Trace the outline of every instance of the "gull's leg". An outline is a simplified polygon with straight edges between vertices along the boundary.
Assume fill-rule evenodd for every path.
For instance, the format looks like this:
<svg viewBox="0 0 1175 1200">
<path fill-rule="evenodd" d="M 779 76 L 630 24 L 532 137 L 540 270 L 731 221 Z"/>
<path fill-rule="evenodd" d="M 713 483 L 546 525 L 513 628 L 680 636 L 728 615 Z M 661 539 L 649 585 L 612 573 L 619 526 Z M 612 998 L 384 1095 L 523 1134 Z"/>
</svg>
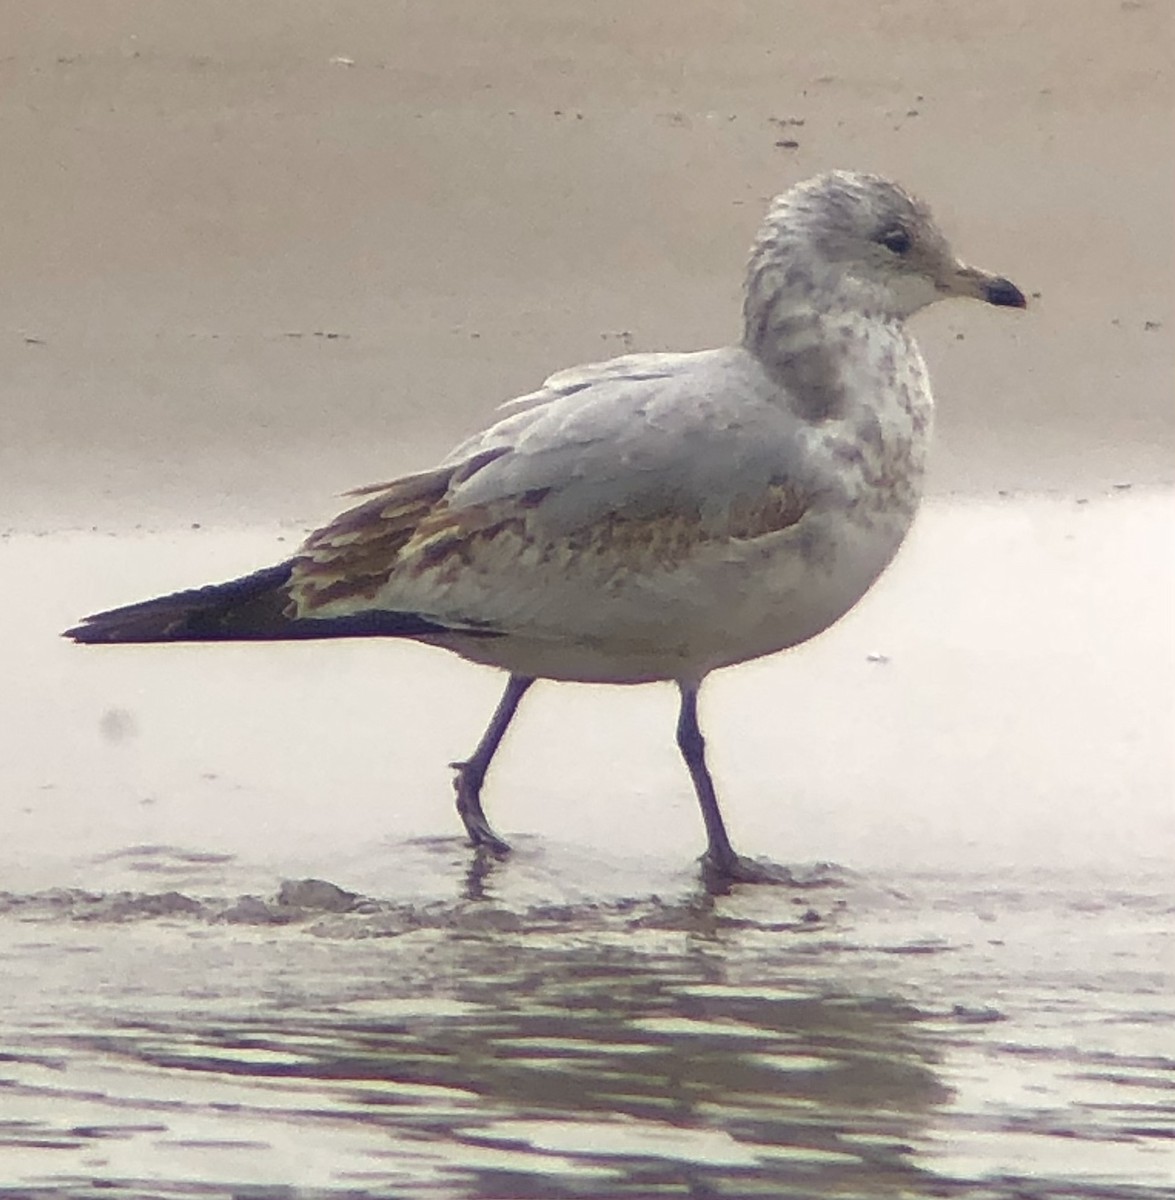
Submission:
<svg viewBox="0 0 1175 1200">
<path fill-rule="evenodd" d="M 681 704 L 676 733 L 678 746 L 689 770 L 701 809 L 707 833 L 708 847 L 702 859 L 704 871 L 720 886 L 732 882 L 753 882 L 790 883 L 792 878 L 786 870 L 776 870 L 738 855 L 733 849 L 722 818 L 712 779 L 705 761 L 705 742 L 698 722 L 697 699 L 700 684 L 679 680 Z"/>
<path fill-rule="evenodd" d="M 676 732 L 677 744 L 689 770 L 701 809 L 708 839 L 708 846 L 703 861 L 709 867 L 720 873 L 729 875 L 738 863 L 738 857 L 731 844 L 721 814 L 712 779 L 705 761 L 705 745 L 698 721 L 697 708 L 698 684 L 680 682 L 679 687 L 682 698 Z"/>
<path fill-rule="evenodd" d="M 485 847 L 497 853 L 507 853 L 510 847 L 489 825 L 481 804 L 480 791 L 492 759 L 508 727 L 523 696 L 533 682 L 534 678 L 511 675 L 504 693 L 484 734 L 471 757 L 467 760 L 450 764 L 456 772 L 454 783 L 457 798 L 456 805 L 470 840 L 476 846 Z"/>
</svg>

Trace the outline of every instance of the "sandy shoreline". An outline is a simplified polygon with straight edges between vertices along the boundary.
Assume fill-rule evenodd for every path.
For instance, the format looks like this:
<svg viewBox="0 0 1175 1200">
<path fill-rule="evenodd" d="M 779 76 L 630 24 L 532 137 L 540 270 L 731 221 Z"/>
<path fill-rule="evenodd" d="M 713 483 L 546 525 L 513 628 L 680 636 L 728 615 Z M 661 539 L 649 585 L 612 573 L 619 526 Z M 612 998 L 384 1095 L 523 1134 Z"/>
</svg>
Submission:
<svg viewBox="0 0 1175 1200">
<path fill-rule="evenodd" d="M 951 305 L 919 322 L 941 404 L 935 491 L 1052 490 L 1171 480 L 1172 155 L 1165 22 L 1161 5 L 1096 6 L 1075 22 L 1068 4 L 969 6 L 908 1 L 863 16 L 856 5 L 794 4 L 785 28 L 774 6 L 693 6 L 686 21 L 668 4 L 567 11 L 532 2 L 486 11 L 453 4 L 291 10 L 268 2 L 248 6 L 61 3 L 53 23 L 5 10 L 1 150 L 15 168 L 0 180 L 5 287 L 0 300 L 0 374 L 5 380 L 0 494 L 10 526 L 67 527 L 175 512 L 181 522 L 316 519 L 340 490 L 427 465 L 504 400 L 560 367 L 633 349 L 706 347 L 735 337 L 743 257 L 766 198 L 794 180 L 835 165 L 888 171 L 927 195 L 964 256 L 1006 273 L 1041 298 L 1024 319 Z"/>
</svg>

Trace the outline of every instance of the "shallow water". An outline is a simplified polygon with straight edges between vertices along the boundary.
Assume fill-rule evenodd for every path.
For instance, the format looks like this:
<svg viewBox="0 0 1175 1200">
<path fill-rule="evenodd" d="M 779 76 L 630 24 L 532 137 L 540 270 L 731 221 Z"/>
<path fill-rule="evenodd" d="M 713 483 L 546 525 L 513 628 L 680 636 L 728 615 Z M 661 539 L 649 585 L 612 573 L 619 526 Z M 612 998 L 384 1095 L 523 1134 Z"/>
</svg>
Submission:
<svg viewBox="0 0 1175 1200">
<path fill-rule="evenodd" d="M 445 765 L 472 741 L 494 701 L 494 676 L 417 647 L 353 646 L 79 649 L 53 636 L 82 611 L 257 565 L 273 553 L 273 532 L 12 536 L 0 545 L 5 577 L 28 585 L 2 598 L 8 628 L 23 630 L 0 718 L 13 737 L 3 765 L 0 921 L 0 1196 L 480 1197 L 747 1196 L 1150 1197 L 1175 1195 L 1175 831 L 1171 754 L 1170 497 L 1158 495 L 933 505 L 891 578 L 839 629 L 802 651 L 714 679 L 702 710 L 732 832 L 742 849 L 788 863 L 851 863 L 796 868 L 797 886 L 708 894 L 698 879 L 699 821 L 672 746 L 669 689 L 536 688 L 487 788 L 487 811 L 517 847 L 509 862 L 479 860 L 455 837 Z"/>
<path fill-rule="evenodd" d="M 1175 1186 L 1175 984 L 1170 877 L 1135 880 L 1128 892 L 1073 875 L 854 879 L 826 871 L 819 886 L 713 898 L 681 879 L 674 894 L 586 903 L 509 904 L 498 897 L 497 872 L 530 876 L 535 891 L 559 892 L 535 870 L 561 864 L 528 844 L 524 859 L 478 881 L 478 897 L 429 903 L 352 898 L 327 885 L 286 887 L 286 903 L 212 900 L 223 867 L 207 865 L 202 888 L 162 893 L 42 894 L 15 902 L 0 925 L 4 969 L 3 1172 L 22 1196 L 33 1184 L 55 1195 L 84 1195 L 100 1179 L 114 1195 L 773 1196 L 1160 1196 Z M 386 848 L 409 867 L 468 895 L 467 853 L 452 842 Z M 136 857 L 148 885 L 169 867 L 192 877 L 193 865 L 159 847 Z"/>
</svg>

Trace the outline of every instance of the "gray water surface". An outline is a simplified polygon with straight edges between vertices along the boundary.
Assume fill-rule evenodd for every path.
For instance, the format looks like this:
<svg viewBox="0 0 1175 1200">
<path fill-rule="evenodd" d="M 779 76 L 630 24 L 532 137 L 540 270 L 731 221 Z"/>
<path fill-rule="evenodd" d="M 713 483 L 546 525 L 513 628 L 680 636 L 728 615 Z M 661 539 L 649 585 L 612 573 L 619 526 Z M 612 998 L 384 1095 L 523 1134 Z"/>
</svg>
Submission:
<svg viewBox="0 0 1175 1200">
<path fill-rule="evenodd" d="M 558 857 L 526 844 L 519 860 L 470 882 L 468 852 L 453 841 L 386 847 L 406 870 L 449 881 L 455 898 L 424 904 L 356 897 L 326 883 L 290 882 L 273 898 L 214 897 L 227 868 L 145 846 L 128 863 L 149 884 L 173 873 L 189 886 L 165 891 L 53 892 L 6 899 L 0 931 L 4 986 L 0 1098 L 6 1195 L 127 1195 L 555 1197 L 650 1196 L 1162 1196 L 1175 1185 L 1175 975 L 1170 968 L 1174 900 L 1168 879 L 1136 880 L 1128 892 L 1077 876 L 862 879 L 824 868 L 808 886 L 718 897 L 661 873 L 666 894 L 582 904 L 501 901 L 497 878 L 514 873 L 539 893 Z"/>
</svg>

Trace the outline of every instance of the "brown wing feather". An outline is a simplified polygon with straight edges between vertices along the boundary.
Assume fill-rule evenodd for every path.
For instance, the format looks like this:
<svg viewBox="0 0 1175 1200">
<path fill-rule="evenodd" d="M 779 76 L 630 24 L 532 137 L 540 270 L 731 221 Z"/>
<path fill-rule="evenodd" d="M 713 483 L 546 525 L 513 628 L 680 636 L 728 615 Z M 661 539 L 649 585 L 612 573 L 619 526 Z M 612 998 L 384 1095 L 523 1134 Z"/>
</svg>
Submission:
<svg viewBox="0 0 1175 1200">
<path fill-rule="evenodd" d="M 303 611 L 312 610 L 334 600 L 351 597 L 373 599 L 387 579 L 402 550 L 422 522 L 445 501 L 455 469 L 445 468 L 362 489 L 353 494 L 375 493 L 368 500 L 344 512 L 308 538 L 296 556 L 291 587 Z"/>
<path fill-rule="evenodd" d="M 697 551 L 700 545 L 721 540 L 752 540 L 795 525 L 807 508 L 806 498 L 784 483 L 774 483 L 758 495 L 735 501 L 720 520 L 702 523 L 699 513 L 680 510 L 634 516 L 615 511 L 564 538 L 559 546 L 535 546 L 527 517 L 547 493 L 543 489 L 485 505 L 451 508 L 447 498 L 460 469 L 446 468 L 382 485 L 371 497 L 310 536 L 295 559 L 291 589 L 301 616 L 338 601 L 372 601 L 398 571 L 411 578 L 432 572 L 438 585 L 452 583 L 462 571 L 474 565 L 487 545 L 502 537 L 520 549 L 529 545 L 531 561 L 548 561 L 549 555 L 614 559 L 620 569 L 643 563 L 647 569 L 673 570 Z"/>
</svg>

